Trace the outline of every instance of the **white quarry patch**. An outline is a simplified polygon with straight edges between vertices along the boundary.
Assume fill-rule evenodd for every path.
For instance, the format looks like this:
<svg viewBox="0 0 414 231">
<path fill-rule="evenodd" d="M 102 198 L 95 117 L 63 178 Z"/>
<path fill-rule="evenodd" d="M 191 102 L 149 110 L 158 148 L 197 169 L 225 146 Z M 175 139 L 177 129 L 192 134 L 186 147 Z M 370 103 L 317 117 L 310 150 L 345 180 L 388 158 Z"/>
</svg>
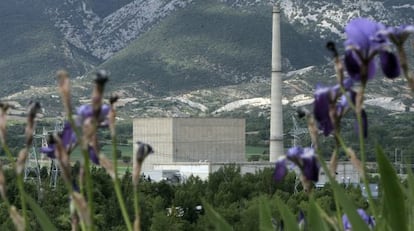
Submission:
<svg viewBox="0 0 414 231">
<path fill-rule="evenodd" d="M 291 101 L 291 106 L 296 107 L 298 107 L 308 105 L 313 103 L 314 102 L 314 98 L 310 96 L 307 96 L 303 94 L 299 94 L 299 95 L 294 96 Z"/>
<path fill-rule="evenodd" d="M 112 13 L 104 18 L 102 18 L 90 9 L 84 1 L 68 1 L 72 4 L 78 5 L 78 7 L 73 7 L 69 10 L 65 8 L 59 9 L 47 9 L 46 14 L 50 15 L 55 25 L 63 34 L 66 40 L 73 45 L 101 59 L 105 60 L 109 58 L 116 52 L 122 49 L 131 41 L 136 38 L 142 33 L 150 29 L 153 24 L 178 8 L 183 8 L 193 0 L 171 0 L 167 2 L 162 0 L 154 0 L 150 1 L 144 0 L 135 0 Z"/>
<path fill-rule="evenodd" d="M 23 90 L 23 91 L 12 94 L 3 98 L 3 100 L 10 100 L 19 99 L 30 98 L 36 96 L 40 96 L 46 94 L 48 94 L 52 92 L 56 92 L 56 88 L 46 87 L 40 87 L 30 86 L 30 88 L 28 89 Z"/>
<path fill-rule="evenodd" d="M 270 98 L 257 97 L 259 98 L 244 99 L 235 101 L 227 104 L 222 107 L 221 107 L 213 112 L 211 113 L 214 114 L 215 114 L 223 112 L 232 111 L 238 108 L 245 106 L 250 106 L 257 107 L 262 106 L 266 107 L 270 106 Z"/>
<path fill-rule="evenodd" d="M 375 97 L 377 98 L 368 99 L 364 101 L 365 104 L 373 106 L 378 106 L 383 108 L 387 110 L 398 111 L 405 111 L 405 106 L 402 102 L 398 100 L 394 100 L 394 98 L 392 97 Z"/>
<path fill-rule="evenodd" d="M 132 97 L 130 98 L 122 98 L 118 99 L 117 103 L 116 101 L 116 106 L 117 106 L 121 107 L 126 105 L 127 104 L 132 102 L 137 101 L 137 98 Z"/>
<path fill-rule="evenodd" d="M 176 97 L 170 97 L 164 98 L 167 100 L 178 101 L 186 104 L 193 108 L 199 109 L 200 111 L 205 112 L 209 109 L 204 105 L 200 103 L 192 101 L 184 97 L 178 96 Z"/>
<path fill-rule="evenodd" d="M 375 15 L 375 19 L 384 23 L 387 23 L 393 16 L 398 14 L 398 9 L 412 7 L 408 4 L 400 6 L 393 7 L 394 11 L 390 11 L 390 9 L 386 9 L 383 2 L 370 0 L 363 1 L 353 0 L 343 0 L 342 3 L 332 3 L 332 1 L 310 1 L 288 0 L 280 0 L 280 7 L 284 15 L 290 23 L 297 23 L 305 26 L 307 30 L 320 32 L 322 38 L 332 33 L 343 37 L 343 28 L 350 19 L 358 17 L 367 13 L 371 15 Z"/>
<path fill-rule="evenodd" d="M 307 67 L 293 71 L 291 71 L 286 73 L 286 77 L 290 77 L 300 75 L 302 75 L 310 71 L 316 67 L 314 66 L 309 66 Z"/>
<path fill-rule="evenodd" d="M 405 9 L 409 8 L 414 9 L 414 5 L 406 4 L 402 5 L 396 6 L 392 6 L 393 9 Z"/>
<path fill-rule="evenodd" d="M 331 32 L 340 36 L 343 33 L 337 29 L 333 24 L 328 22 L 327 20 L 323 20 L 319 26 L 323 28 L 322 30 L 326 29 L 330 32 Z"/>
</svg>

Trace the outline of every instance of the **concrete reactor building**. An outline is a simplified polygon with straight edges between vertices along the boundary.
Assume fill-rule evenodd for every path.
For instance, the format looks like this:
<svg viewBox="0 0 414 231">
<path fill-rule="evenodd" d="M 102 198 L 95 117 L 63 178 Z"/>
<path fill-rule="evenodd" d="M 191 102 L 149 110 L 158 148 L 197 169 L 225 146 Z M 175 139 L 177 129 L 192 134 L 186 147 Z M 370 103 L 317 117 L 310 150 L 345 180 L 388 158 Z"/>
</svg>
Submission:
<svg viewBox="0 0 414 231">
<path fill-rule="evenodd" d="M 147 157 L 144 163 L 143 171 L 154 170 L 154 165 L 161 164 L 166 164 L 196 162 L 196 163 L 205 162 L 235 163 L 246 161 L 245 154 L 245 119 L 215 118 L 137 118 L 133 120 L 133 137 L 134 141 L 141 141 L 150 144 L 154 150 L 154 154 Z M 136 145 L 133 150 L 136 151 Z"/>
</svg>

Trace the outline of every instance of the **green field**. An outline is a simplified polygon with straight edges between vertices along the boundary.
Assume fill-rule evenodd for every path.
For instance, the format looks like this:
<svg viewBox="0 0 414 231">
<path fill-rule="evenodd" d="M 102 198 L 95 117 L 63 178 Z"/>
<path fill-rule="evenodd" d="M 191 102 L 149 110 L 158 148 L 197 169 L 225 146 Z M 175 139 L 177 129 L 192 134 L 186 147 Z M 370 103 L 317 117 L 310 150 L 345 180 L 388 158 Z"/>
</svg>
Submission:
<svg viewBox="0 0 414 231">
<path fill-rule="evenodd" d="M 268 151 L 268 148 L 267 147 L 255 146 L 246 146 L 245 153 L 246 151 L 246 156 L 247 158 L 252 155 L 262 155 L 263 153 Z"/>
<path fill-rule="evenodd" d="M 122 156 L 132 156 L 132 145 L 118 145 L 116 149 L 121 150 L 122 154 Z M 82 159 L 81 151 L 79 147 L 78 146 L 71 154 L 71 161 L 77 161 Z M 110 145 L 106 145 L 102 147 L 101 154 L 103 154 L 110 159 L 112 159 L 112 146 Z"/>
</svg>

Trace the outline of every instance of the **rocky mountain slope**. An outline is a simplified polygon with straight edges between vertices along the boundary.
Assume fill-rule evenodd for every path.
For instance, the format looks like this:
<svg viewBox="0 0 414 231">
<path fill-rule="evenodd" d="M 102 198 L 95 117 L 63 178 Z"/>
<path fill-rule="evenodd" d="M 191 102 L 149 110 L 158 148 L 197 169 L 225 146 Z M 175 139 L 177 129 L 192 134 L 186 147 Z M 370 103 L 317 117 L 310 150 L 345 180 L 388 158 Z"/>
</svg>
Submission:
<svg viewBox="0 0 414 231">
<path fill-rule="evenodd" d="M 59 113 L 59 103 L 55 87 L 54 72 L 61 67 L 67 68 L 76 79 L 74 95 L 76 103 L 85 102 L 89 96 L 90 73 L 99 68 L 106 68 L 112 75 L 109 91 L 116 91 L 125 98 L 122 105 L 128 109 L 125 113 L 126 117 L 140 115 L 172 115 L 179 116 L 206 115 L 249 107 L 268 107 L 271 37 L 271 5 L 278 1 L 282 10 L 282 51 L 284 72 L 284 93 L 286 105 L 293 106 L 303 105 L 311 102 L 312 90 L 316 84 L 334 80 L 331 64 L 324 46 L 326 41 L 333 40 L 341 44 L 343 26 L 352 18 L 361 16 L 370 17 L 390 25 L 414 23 L 412 12 L 414 4 L 407 0 L 387 1 L 328 0 L 320 1 L 285 0 L 280 1 L 258 0 L 68 0 L 56 1 L 48 0 L 41 3 L 28 0 L 5 0 L 0 3 L 2 42 L 0 46 L 0 79 L 2 83 L 0 94 L 3 99 L 20 101 L 22 106 L 27 99 L 42 99 L 49 115 Z M 411 96 L 405 93 L 404 82 L 399 80 L 392 82 L 380 79 L 375 82 L 368 103 L 394 111 L 402 111 L 406 105 L 411 106 Z"/>
</svg>

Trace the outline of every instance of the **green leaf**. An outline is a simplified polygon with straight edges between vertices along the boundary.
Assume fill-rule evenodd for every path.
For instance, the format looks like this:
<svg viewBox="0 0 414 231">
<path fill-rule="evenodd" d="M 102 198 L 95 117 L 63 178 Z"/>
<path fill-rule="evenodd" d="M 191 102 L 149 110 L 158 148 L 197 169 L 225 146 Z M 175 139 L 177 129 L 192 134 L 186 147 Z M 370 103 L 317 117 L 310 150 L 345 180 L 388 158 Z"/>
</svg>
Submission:
<svg viewBox="0 0 414 231">
<path fill-rule="evenodd" d="M 285 230 L 294 231 L 299 231 L 299 227 L 296 218 L 289 209 L 284 202 L 281 201 L 279 197 L 276 197 L 276 202 L 282 217 L 284 222 Z"/>
<path fill-rule="evenodd" d="M 268 205 L 266 202 L 266 198 L 265 197 L 261 197 L 260 200 L 260 208 L 259 206 L 260 211 L 259 216 L 260 214 L 259 223 L 260 227 L 259 230 L 264 231 L 274 231 L 274 228 L 272 224 L 272 218 L 269 206 Z"/>
<path fill-rule="evenodd" d="M 319 211 L 315 203 L 316 203 L 314 199 L 312 198 L 309 203 L 307 216 L 308 216 L 307 222 L 309 222 L 310 228 L 310 230 L 327 231 L 329 230 L 327 225 L 321 216 L 321 212 L 323 212 L 324 211 Z"/>
<path fill-rule="evenodd" d="M 217 230 L 222 231 L 228 231 L 233 230 L 233 229 L 230 224 L 227 223 L 224 218 L 213 209 L 210 204 L 209 204 L 204 200 L 202 200 L 202 203 L 208 217 Z"/>
<path fill-rule="evenodd" d="M 408 180 L 407 178 L 408 183 L 408 187 L 406 191 L 407 197 L 409 201 L 409 204 L 412 205 L 414 204 L 414 176 L 411 169 L 407 168 L 408 176 Z M 414 228 L 414 206 L 408 206 L 409 222 L 409 230 L 413 230 Z"/>
<path fill-rule="evenodd" d="M 331 181 L 333 189 L 339 203 L 342 207 L 348 218 L 353 228 L 353 230 L 364 231 L 368 231 L 370 230 L 368 226 L 363 220 L 358 213 L 356 208 L 352 201 L 348 198 L 344 192 L 342 187 L 335 181 Z M 342 223 L 341 221 L 340 226 Z"/>
<path fill-rule="evenodd" d="M 405 198 L 403 193 L 401 184 L 393 167 L 388 160 L 383 152 L 382 148 L 377 145 L 376 148 L 377 160 L 379 168 L 381 186 L 383 193 L 384 204 L 386 216 L 387 222 L 391 230 L 395 230 L 404 231 L 408 230 L 407 223 L 407 219 L 404 198 Z"/>
<path fill-rule="evenodd" d="M 24 196 L 28 204 L 35 214 L 38 221 L 43 230 L 53 231 L 58 230 L 53 224 L 42 208 L 38 205 L 32 197 L 26 193 L 24 193 Z"/>
</svg>

